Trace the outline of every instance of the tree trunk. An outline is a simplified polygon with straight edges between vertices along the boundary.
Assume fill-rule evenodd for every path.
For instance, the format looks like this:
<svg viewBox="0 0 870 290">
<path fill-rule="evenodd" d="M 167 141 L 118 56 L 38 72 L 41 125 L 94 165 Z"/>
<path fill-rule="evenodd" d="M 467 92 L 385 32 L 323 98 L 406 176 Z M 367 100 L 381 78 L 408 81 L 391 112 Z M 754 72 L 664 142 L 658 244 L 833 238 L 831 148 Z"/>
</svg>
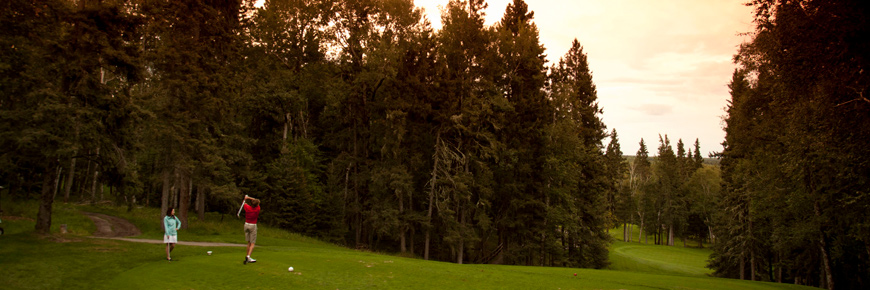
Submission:
<svg viewBox="0 0 870 290">
<path fill-rule="evenodd" d="M 411 255 L 415 255 L 415 250 L 414 246 L 415 240 L 415 229 L 414 227 L 410 227 L 409 240 L 409 245 L 410 249 L 408 250 L 413 254 Z"/>
<path fill-rule="evenodd" d="M 833 290 L 835 289 L 834 285 L 834 281 L 833 274 L 830 263 L 830 258 L 828 253 L 824 236 L 823 232 L 819 232 L 819 248 L 821 252 L 822 260 L 824 269 L 824 280 L 826 287 L 822 287 L 829 290 Z"/>
<path fill-rule="evenodd" d="M 427 225 L 424 237 L 424 260 L 429 260 L 430 238 L 430 234 L 432 226 L 432 219 L 434 203 L 435 185 L 438 179 L 437 174 L 437 170 L 439 166 L 440 155 L 438 153 L 438 147 L 440 142 L 440 129 L 436 136 L 435 152 L 433 156 L 434 160 L 433 169 L 431 174 L 432 176 L 431 180 L 429 181 L 430 185 L 429 198 L 427 216 Z"/>
<path fill-rule="evenodd" d="M 750 275 L 751 281 L 756 281 L 756 267 L 754 251 L 751 248 L 750 251 Z"/>
<path fill-rule="evenodd" d="M 464 233 L 460 232 L 459 247 L 458 253 L 457 256 L 457 263 L 459 264 L 463 264 L 464 254 L 464 245 L 465 247 L 464 238 Z M 459 218 L 460 228 L 464 228 L 465 226 L 465 222 L 464 211 L 461 206 L 462 205 L 458 205 Z"/>
<path fill-rule="evenodd" d="M 56 196 L 59 190 L 61 176 L 63 172 L 63 167 L 59 164 L 57 167 L 55 176 L 53 184 L 52 191 L 53 196 L 52 199 L 56 199 Z"/>
<path fill-rule="evenodd" d="M 739 274 L 740 280 L 745 280 L 745 259 L 743 253 L 741 253 L 740 258 L 740 263 L 739 268 L 740 276 Z"/>
<path fill-rule="evenodd" d="M 205 202 L 205 195 L 206 197 L 205 189 L 201 186 L 197 188 L 196 208 L 199 220 L 202 221 L 204 220 Z"/>
<path fill-rule="evenodd" d="M 661 217 L 661 211 L 657 212 L 656 221 L 654 225 L 655 227 L 654 240 L 654 244 L 659 245 L 661 245 L 661 231 L 662 225 L 660 217 Z"/>
<path fill-rule="evenodd" d="M 623 222 L 623 241 L 626 242 L 627 242 L 629 233 L 628 235 L 627 223 Z"/>
<path fill-rule="evenodd" d="M 82 181 L 78 190 L 79 195 L 80 195 L 79 199 L 80 201 L 84 201 L 84 195 L 90 180 L 91 176 L 93 175 L 92 172 L 93 163 L 92 158 L 87 158 L 88 162 L 87 163 L 87 167 L 85 171 L 85 173 L 82 177 Z M 91 153 L 89 149 L 86 153 L 87 156 L 90 156 Z"/>
<path fill-rule="evenodd" d="M 95 163 L 93 169 L 93 176 L 91 188 L 91 199 L 90 203 L 95 205 L 96 201 L 96 193 L 98 182 L 99 170 L 98 172 L 99 163 Z M 100 153 L 100 147 L 97 147 L 96 152 L 96 157 L 98 160 Z"/>
<path fill-rule="evenodd" d="M 639 231 L 638 242 L 640 243 L 642 236 L 643 238 L 644 220 L 644 215 L 640 213 L 639 212 L 640 223 L 639 227 Z M 646 244 L 648 244 L 648 239 L 647 237 Z"/>
<path fill-rule="evenodd" d="M 56 160 L 51 159 L 48 163 L 45 169 L 43 180 L 41 196 L 41 202 L 37 216 L 37 220 L 35 228 L 36 232 L 40 234 L 49 234 L 51 223 L 52 206 L 54 199 L 54 195 L 52 191 L 52 182 L 56 177 L 56 173 L 55 166 Z"/>
<path fill-rule="evenodd" d="M 179 202 L 179 217 L 182 224 L 180 229 L 188 229 L 189 225 L 188 214 L 189 212 L 190 200 L 192 189 L 192 180 L 186 172 L 181 174 L 179 190 L 180 191 Z"/>
<path fill-rule="evenodd" d="M 171 183 L 171 174 L 170 172 L 171 168 L 167 167 L 163 169 L 162 177 L 163 181 L 162 189 L 161 204 L 161 210 L 159 214 L 162 218 L 166 213 L 170 205 Z"/>
<path fill-rule="evenodd" d="M 406 237 L 407 229 L 402 220 L 404 217 L 404 200 L 400 191 L 397 192 L 398 198 L 399 213 L 400 241 L 400 249 L 401 253 L 407 253 L 406 241 Z"/>
<path fill-rule="evenodd" d="M 711 244 L 715 244 L 715 236 L 712 230 L 712 227 L 708 225 L 708 231 L 710 242 Z"/>
<path fill-rule="evenodd" d="M 822 259 L 825 275 L 824 279 L 827 285 L 827 289 L 831 290 L 835 289 L 834 284 L 833 271 L 832 273 L 830 258 L 827 249 L 824 233 L 821 227 L 819 230 L 819 248 L 821 253 Z M 814 204 L 814 211 L 817 218 L 821 218 L 820 206 L 817 200 Z"/>
</svg>

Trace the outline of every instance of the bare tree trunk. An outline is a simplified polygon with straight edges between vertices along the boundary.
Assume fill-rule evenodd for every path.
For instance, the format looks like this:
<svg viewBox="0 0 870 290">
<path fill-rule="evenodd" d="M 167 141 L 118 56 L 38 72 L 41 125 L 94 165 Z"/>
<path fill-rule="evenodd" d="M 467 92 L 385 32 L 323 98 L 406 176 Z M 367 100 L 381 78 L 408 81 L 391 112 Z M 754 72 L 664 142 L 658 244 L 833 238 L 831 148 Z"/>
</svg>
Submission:
<svg viewBox="0 0 870 290">
<path fill-rule="evenodd" d="M 655 239 L 655 243 L 656 245 L 660 245 L 662 244 L 661 237 L 661 231 L 662 227 L 661 218 L 661 211 L 657 212 L 655 227 L 656 228 Z"/>
<path fill-rule="evenodd" d="M 824 276 L 825 287 L 820 287 L 830 290 L 834 290 L 834 283 L 833 274 L 830 263 L 830 258 L 828 253 L 826 244 L 823 232 L 819 232 L 819 243 L 818 245 L 821 253 Z"/>
<path fill-rule="evenodd" d="M 204 187 L 200 186 L 201 187 L 197 187 L 196 209 L 197 211 L 198 217 L 200 221 L 204 220 L 205 202 L 205 197 L 206 195 Z"/>
<path fill-rule="evenodd" d="M 756 281 L 756 267 L 754 251 L 751 248 L 750 251 L 750 277 L 752 281 Z"/>
<path fill-rule="evenodd" d="M 434 196 L 436 188 L 435 185 L 438 179 L 437 172 L 439 165 L 440 156 L 438 153 L 438 146 L 441 141 L 440 136 L 440 129 L 436 136 L 435 152 L 433 156 L 434 161 L 432 173 L 431 174 L 432 176 L 429 182 L 430 184 L 429 199 L 427 215 L 427 225 L 424 237 L 424 260 L 429 260 L 430 238 L 430 234 L 432 226 L 432 219 L 434 204 Z"/>
<path fill-rule="evenodd" d="M 745 259 L 743 253 L 741 253 L 740 259 L 740 263 L 739 267 L 740 275 L 739 274 L 740 280 L 745 280 Z"/>
<path fill-rule="evenodd" d="M 819 232 L 819 248 L 822 256 L 822 260 L 825 274 L 824 280 L 827 286 L 827 289 L 831 290 L 835 289 L 834 284 L 833 271 L 832 273 L 830 258 L 827 249 L 824 233 L 820 227 Z M 814 204 L 814 210 L 816 217 L 820 217 L 821 215 L 819 202 L 817 200 Z"/>
<path fill-rule="evenodd" d="M 354 161 L 353 171 L 355 177 L 353 181 L 354 203 L 355 207 L 358 208 L 353 214 L 354 218 L 355 236 L 355 246 L 360 246 L 360 242 L 362 237 L 362 221 L 360 200 L 359 191 L 359 186 L 358 182 L 359 178 L 359 164 Z M 355 120 L 354 124 L 353 137 L 353 154 L 354 160 L 359 160 L 358 138 L 357 125 Z"/>
<path fill-rule="evenodd" d="M 674 246 L 674 227 L 672 222 L 668 227 L 668 246 Z"/>
<path fill-rule="evenodd" d="M 36 232 L 40 234 L 49 234 L 51 223 L 52 205 L 54 200 L 54 195 L 52 191 L 51 183 L 56 177 L 56 170 L 54 169 L 56 161 L 55 159 L 50 159 L 45 170 L 41 192 L 41 202 L 37 216 L 37 220 L 35 228 Z"/>
<path fill-rule="evenodd" d="M 182 223 L 181 229 L 188 229 L 189 225 L 188 214 L 189 213 L 190 199 L 192 188 L 192 181 L 190 177 L 186 172 L 182 172 L 180 178 L 179 182 L 180 184 L 179 189 L 180 193 L 179 200 L 179 216 Z"/>
<path fill-rule="evenodd" d="M 99 172 L 98 167 L 99 167 L 99 163 L 95 163 L 93 169 L 93 176 L 91 190 L 91 204 L 95 204 L 96 200 L 96 192 L 98 181 Z M 100 153 L 100 147 L 97 147 L 96 152 L 96 157 L 98 160 Z"/>
<path fill-rule="evenodd" d="M 70 167 L 64 186 L 65 186 L 64 191 L 64 202 L 68 202 L 69 201 L 69 197 L 73 182 L 75 174 L 76 162 L 77 158 L 73 157 L 72 157 L 70 161 Z M 73 155 L 77 154 L 73 151 Z"/>
<path fill-rule="evenodd" d="M 403 222 L 400 220 L 400 249 L 401 253 L 407 253 L 406 242 L 406 234 L 407 230 Z M 404 218 L 404 200 L 402 196 L 401 191 L 397 191 L 399 206 L 399 215 L 400 219 Z"/>
<path fill-rule="evenodd" d="M 409 251 L 413 254 L 411 255 L 416 255 L 415 253 L 415 249 L 414 245 L 415 241 L 415 227 L 410 227 L 409 240 Z"/>
<path fill-rule="evenodd" d="M 708 234 L 709 240 L 711 245 L 714 244 L 715 244 L 715 236 L 712 230 L 712 227 L 707 222 Z"/>
<path fill-rule="evenodd" d="M 459 264 L 463 264 L 464 252 L 464 246 L 465 246 L 463 234 L 461 233 L 460 232 L 459 247 L 459 248 L 457 256 L 457 263 Z M 457 205 L 457 209 L 459 213 L 459 219 L 460 227 L 464 227 L 465 226 L 465 222 L 464 211 L 461 206 L 462 205 Z"/>
<path fill-rule="evenodd" d="M 638 212 L 640 220 L 639 232 L 638 241 L 640 243 L 642 236 L 643 238 L 644 220 L 644 216 L 642 213 Z M 648 237 L 646 240 L 646 244 L 648 244 Z"/>
<path fill-rule="evenodd" d="M 429 260 L 430 238 L 431 227 L 433 210 L 434 188 L 434 183 L 431 187 L 431 190 L 429 194 L 429 202 L 427 216 L 427 224 L 426 230 L 424 236 L 424 260 Z"/>
<path fill-rule="evenodd" d="M 80 184 L 79 191 L 79 196 L 80 194 L 79 200 L 82 201 L 84 200 L 84 195 L 90 181 L 90 179 L 93 174 L 93 163 L 92 158 L 87 158 L 88 162 L 87 163 L 87 168 Z M 89 157 L 91 153 L 89 149 L 86 153 Z"/>
<path fill-rule="evenodd" d="M 628 242 L 631 238 L 631 231 L 632 229 L 629 223 L 628 222 L 624 222 L 623 225 L 623 230 L 624 232 L 623 237 L 623 241 Z"/>
<path fill-rule="evenodd" d="M 161 204 L 161 209 L 160 213 L 159 213 L 161 217 L 165 215 L 167 211 L 170 206 L 171 184 L 171 175 L 170 171 L 172 168 L 167 167 L 163 169 L 162 177 L 163 181 L 162 189 Z"/>
<path fill-rule="evenodd" d="M 63 172 L 63 167 L 59 164 L 57 167 L 52 189 L 53 199 L 56 199 L 56 196 L 59 190 L 61 176 Z"/>
</svg>

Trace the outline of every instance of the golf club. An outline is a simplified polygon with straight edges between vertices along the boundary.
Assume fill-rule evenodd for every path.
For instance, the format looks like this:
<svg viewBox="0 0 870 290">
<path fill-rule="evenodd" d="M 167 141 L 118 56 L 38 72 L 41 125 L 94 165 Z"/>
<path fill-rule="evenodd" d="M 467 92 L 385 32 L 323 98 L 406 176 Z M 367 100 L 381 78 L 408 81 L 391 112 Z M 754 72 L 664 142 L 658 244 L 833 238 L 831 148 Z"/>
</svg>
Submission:
<svg viewBox="0 0 870 290">
<path fill-rule="evenodd" d="M 237 217 L 240 217 L 240 214 L 244 206 L 246 198 L 249 196 L 245 195 L 245 199 L 243 199 L 243 201 L 237 214 Z"/>
</svg>

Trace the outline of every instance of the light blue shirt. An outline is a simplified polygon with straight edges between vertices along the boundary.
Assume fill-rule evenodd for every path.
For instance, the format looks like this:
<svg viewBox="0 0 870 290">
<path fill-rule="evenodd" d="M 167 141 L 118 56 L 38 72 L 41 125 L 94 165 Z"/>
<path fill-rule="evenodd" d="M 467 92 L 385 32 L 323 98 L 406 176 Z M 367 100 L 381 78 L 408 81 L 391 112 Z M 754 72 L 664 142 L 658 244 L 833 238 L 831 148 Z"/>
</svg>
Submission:
<svg viewBox="0 0 870 290">
<path fill-rule="evenodd" d="M 164 219 L 164 223 L 165 235 L 172 236 L 176 236 L 177 234 L 177 230 L 180 228 L 181 224 L 180 220 L 177 217 L 173 216 L 166 216 Z"/>
</svg>

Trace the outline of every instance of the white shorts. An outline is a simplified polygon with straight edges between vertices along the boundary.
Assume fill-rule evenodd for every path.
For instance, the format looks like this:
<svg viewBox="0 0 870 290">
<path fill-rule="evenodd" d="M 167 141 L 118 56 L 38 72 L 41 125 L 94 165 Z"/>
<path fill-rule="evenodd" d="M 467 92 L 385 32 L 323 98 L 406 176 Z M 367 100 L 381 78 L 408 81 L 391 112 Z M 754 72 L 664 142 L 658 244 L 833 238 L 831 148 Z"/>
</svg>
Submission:
<svg viewBox="0 0 870 290">
<path fill-rule="evenodd" d="M 175 244 L 177 243 L 177 235 L 175 236 L 164 235 L 164 243 L 168 243 Z"/>
</svg>

